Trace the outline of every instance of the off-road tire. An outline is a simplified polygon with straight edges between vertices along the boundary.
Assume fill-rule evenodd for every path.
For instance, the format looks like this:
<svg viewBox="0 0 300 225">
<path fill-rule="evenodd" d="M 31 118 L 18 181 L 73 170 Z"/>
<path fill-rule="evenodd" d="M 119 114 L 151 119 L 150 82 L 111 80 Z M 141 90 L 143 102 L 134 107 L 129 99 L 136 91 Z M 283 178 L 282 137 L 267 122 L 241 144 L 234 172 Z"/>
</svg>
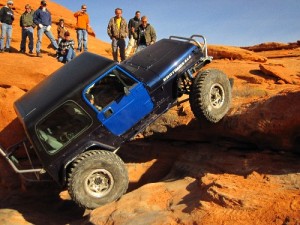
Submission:
<svg viewBox="0 0 300 225">
<path fill-rule="evenodd" d="M 120 198 L 126 191 L 128 187 L 128 174 L 123 161 L 115 154 L 111 152 L 102 150 L 90 150 L 92 151 L 85 152 L 79 155 L 73 162 L 68 178 L 68 191 L 72 199 L 79 205 L 88 209 L 92 209 L 111 202 Z"/>
<path fill-rule="evenodd" d="M 193 112 L 195 117 L 200 120 L 205 119 L 212 123 L 216 123 L 222 119 L 228 111 L 230 107 L 231 99 L 231 88 L 229 80 L 225 74 L 221 71 L 216 69 L 208 69 L 199 72 L 196 76 L 193 82 L 189 98 L 191 108 Z"/>
</svg>

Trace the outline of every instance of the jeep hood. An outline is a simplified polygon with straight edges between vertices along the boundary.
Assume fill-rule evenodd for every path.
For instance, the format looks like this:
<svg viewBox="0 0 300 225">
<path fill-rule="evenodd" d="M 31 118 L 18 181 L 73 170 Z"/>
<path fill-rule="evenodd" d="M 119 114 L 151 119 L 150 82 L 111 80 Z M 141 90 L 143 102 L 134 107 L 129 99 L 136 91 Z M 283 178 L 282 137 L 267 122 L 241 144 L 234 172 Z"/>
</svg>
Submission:
<svg viewBox="0 0 300 225">
<path fill-rule="evenodd" d="M 192 54 L 198 50 L 196 46 L 189 42 L 178 41 L 178 40 L 163 39 L 152 45 L 137 53 L 127 60 L 126 60 L 120 64 L 131 72 L 138 79 L 145 83 L 148 87 L 152 88 L 162 83 L 164 78 L 171 72 L 181 63 L 185 60 Z"/>
</svg>

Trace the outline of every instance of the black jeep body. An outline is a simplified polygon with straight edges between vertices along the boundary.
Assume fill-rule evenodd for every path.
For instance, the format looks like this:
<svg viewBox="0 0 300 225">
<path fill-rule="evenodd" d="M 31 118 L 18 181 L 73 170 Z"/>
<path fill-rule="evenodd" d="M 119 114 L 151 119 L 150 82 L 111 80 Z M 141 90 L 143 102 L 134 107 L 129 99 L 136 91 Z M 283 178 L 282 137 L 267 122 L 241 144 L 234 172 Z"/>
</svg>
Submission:
<svg viewBox="0 0 300 225">
<path fill-rule="evenodd" d="M 46 171 L 53 179 L 63 186 L 68 185 L 69 191 L 72 197 L 79 205 L 89 208 L 93 208 L 119 198 L 126 191 L 128 183 L 127 172 L 121 159 L 114 155 L 122 143 L 127 141 L 139 133 L 176 103 L 179 96 L 183 94 L 189 94 L 192 108 L 194 113 L 216 123 L 227 112 L 231 97 L 229 84 L 226 76 L 219 76 L 220 71 L 207 71 L 194 78 L 193 74 L 211 61 L 212 57 L 207 56 L 207 51 L 204 37 L 195 35 L 190 38 L 172 37 L 168 39 L 163 39 L 139 52 L 123 62 L 119 63 L 92 53 L 83 53 L 48 77 L 14 103 L 14 107 L 18 117 L 22 124 L 29 140 L 42 165 L 42 169 Z M 200 98 L 201 92 L 209 92 L 210 100 Z M 214 107 L 216 112 L 220 117 L 206 109 L 207 104 Z M 204 43 L 200 44 L 195 41 L 195 37 L 203 38 Z M 216 77 L 213 81 L 207 78 L 212 74 Z M 9 160 L 9 156 L 1 149 L 2 154 Z M 209 87 L 205 87 L 207 83 L 211 83 Z M 85 164 L 93 164 L 93 167 Z"/>
</svg>

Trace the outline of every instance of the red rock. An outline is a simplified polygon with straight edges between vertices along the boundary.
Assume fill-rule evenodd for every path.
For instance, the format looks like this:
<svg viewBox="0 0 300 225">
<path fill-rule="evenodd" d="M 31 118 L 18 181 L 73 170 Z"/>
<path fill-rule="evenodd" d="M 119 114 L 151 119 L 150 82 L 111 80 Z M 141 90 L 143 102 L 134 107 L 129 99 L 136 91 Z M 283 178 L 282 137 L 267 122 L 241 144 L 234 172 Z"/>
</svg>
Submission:
<svg viewBox="0 0 300 225">
<path fill-rule="evenodd" d="M 288 69 L 281 65 L 260 64 L 260 69 L 267 75 L 273 76 L 279 78 L 289 84 L 293 84 L 293 80 L 290 77 L 295 75 L 295 72 Z"/>
<path fill-rule="evenodd" d="M 264 57 L 250 51 L 242 49 L 238 47 L 227 46 L 209 45 L 208 48 L 208 54 L 212 56 L 213 56 L 214 59 L 222 59 L 226 58 L 232 60 L 249 60 L 257 62 L 266 62 L 267 60 L 268 59 Z"/>
</svg>

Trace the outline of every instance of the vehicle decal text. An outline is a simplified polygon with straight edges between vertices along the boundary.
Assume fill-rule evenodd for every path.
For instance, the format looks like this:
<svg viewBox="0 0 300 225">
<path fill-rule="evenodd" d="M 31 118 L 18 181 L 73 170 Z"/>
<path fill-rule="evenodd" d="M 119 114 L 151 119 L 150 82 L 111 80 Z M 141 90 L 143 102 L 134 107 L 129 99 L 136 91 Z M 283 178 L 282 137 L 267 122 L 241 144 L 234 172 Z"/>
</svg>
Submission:
<svg viewBox="0 0 300 225">
<path fill-rule="evenodd" d="M 191 55 L 190 55 L 182 62 L 171 72 L 165 77 L 163 79 L 164 83 L 166 81 L 171 77 L 178 71 L 191 59 Z"/>
</svg>

